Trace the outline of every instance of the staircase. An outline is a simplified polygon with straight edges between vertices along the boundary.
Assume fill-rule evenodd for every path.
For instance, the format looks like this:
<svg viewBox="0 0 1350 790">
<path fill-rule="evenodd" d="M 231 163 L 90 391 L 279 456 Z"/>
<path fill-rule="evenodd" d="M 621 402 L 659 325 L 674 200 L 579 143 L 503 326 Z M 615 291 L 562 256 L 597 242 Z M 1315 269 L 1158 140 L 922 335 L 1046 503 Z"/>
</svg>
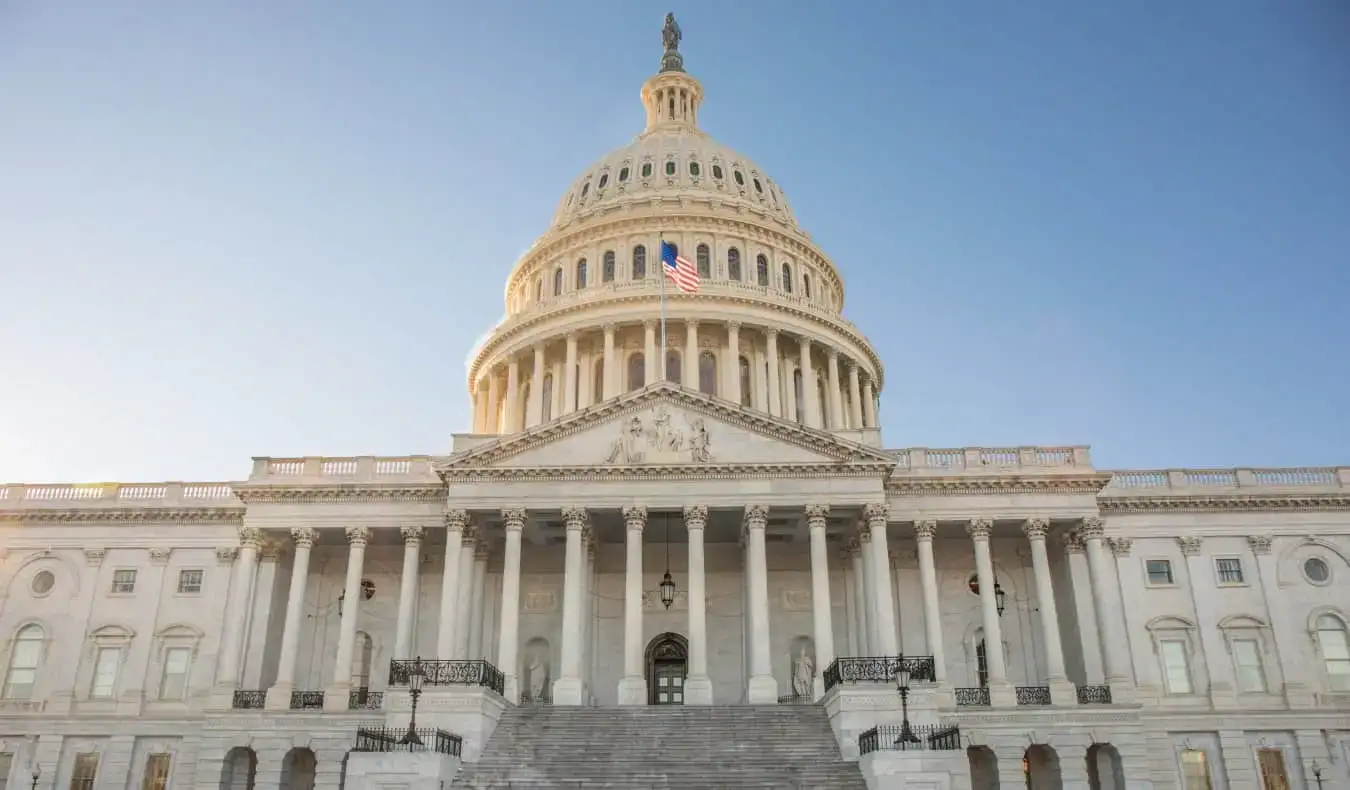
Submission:
<svg viewBox="0 0 1350 790">
<path fill-rule="evenodd" d="M 843 760 L 823 709 L 814 705 L 727 707 L 670 706 L 607 708 L 553 707 L 519 707 L 506 710 L 478 762 L 464 767 L 451 786 L 455 788 L 494 788 L 575 790 L 597 788 L 633 790 L 712 790 L 720 788 L 755 788 L 781 790 L 865 790 L 866 785 L 857 764 Z"/>
</svg>

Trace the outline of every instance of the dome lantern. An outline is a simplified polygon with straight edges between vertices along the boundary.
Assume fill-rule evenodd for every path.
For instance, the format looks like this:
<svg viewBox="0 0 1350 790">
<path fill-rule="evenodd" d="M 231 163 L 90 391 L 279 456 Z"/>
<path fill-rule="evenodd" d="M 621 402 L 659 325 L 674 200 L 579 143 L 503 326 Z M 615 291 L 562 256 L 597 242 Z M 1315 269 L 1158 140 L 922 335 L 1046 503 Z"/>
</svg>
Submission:
<svg viewBox="0 0 1350 790">
<path fill-rule="evenodd" d="M 673 14 L 667 14 L 662 34 L 664 48 L 660 71 L 643 85 L 641 96 L 647 114 L 646 133 L 667 130 L 688 130 L 697 128 L 697 111 L 703 97 L 701 85 L 684 71 L 682 54 L 678 50 L 682 34 Z"/>
</svg>

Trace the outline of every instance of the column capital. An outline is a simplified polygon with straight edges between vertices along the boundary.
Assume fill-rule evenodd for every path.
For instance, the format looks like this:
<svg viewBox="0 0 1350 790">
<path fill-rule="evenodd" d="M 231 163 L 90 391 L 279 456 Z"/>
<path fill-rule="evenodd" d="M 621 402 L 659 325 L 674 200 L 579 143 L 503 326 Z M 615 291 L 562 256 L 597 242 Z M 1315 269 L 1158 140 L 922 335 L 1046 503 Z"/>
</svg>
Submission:
<svg viewBox="0 0 1350 790">
<path fill-rule="evenodd" d="M 690 505 L 683 508 L 683 513 L 685 524 L 687 530 L 705 530 L 708 518 L 708 508 L 703 505 Z"/>
<path fill-rule="evenodd" d="M 738 332 L 741 327 L 741 322 L 737 321 L 730 321 L 726 324 L 729 332 L 733 333 Z"/>
<path fill-rule="evenodd" d="M 778 328 L 771 327 L 767 327 L 764 331 L 767 339 L 771 341 L 776 342 L 779 332 Z"/>
<path fill-rule="evenodd" d="M 1108 543 L 1116 557 L 1129 557 L 1132 546 L 1132 539 L 1120 537 L 1108 539 Z"/>
<path fill-rule="evenodd" d="M 1271 535 L 1254 535 L 1247 538 L 1249 546 L 1254 555 L 1260 556 L 1271 554 L 1273 539 Z"/>
<path fill-rule="evenodd" d="M 809 349 L 813 342 L 809 336 L 805 334 L 798 334 L 797 337 L 799 345 L 803 348 Z"/>
<path fill-rule="evenodd" d="M 921 541 L 931 541 L 934 539 L 938 522 L 932 519 L 914 520 L 914 529 L 916 540 Z"/>
<path fill-rule="evenodd" d="M 1065 544 L 1066 552 L 1070 554 L 1083 554 L 1086 549 L 1085 544 L 1081 535 L 1076 531 L 1065 534 Z"/>
<path fill-rule="evenodd" d="M 648 516 L 648 511 L 645 506 L 637 505 L 622 507 L 622 514 L 625 522 L 625 526 L 628 531 L 644 531 Z"/>
<path fill-rule="evenodd" d="M 686 319 L 684 323 L 685 323 L 687 330 L 697 330 L 699 325 L 699 321 L 695 319 Z"/>
<path fill-rule="evenodd" d="M 1049 529 L 1049 519 L 1043 516 L 1033 516 L 1028 518 L 1023 522 L 1022 529 L 1027 538 L 1033 541 L 1044 540 Z"/>
<path fill-rule="evenodd" d="M 976 518 L 969 521 L 966 528 L 968 535 L 977 541 L 983 540 L 987 541 L 990 537 L 993 525 L 993 521 L 986 518 Z"/>
<path fill-rule="evenodd" d="M 263 541 L 263 537 L 261 529 L 249 526 L 239 527 L 239 536 L 240 548 L 253 548 L 255 551 L 260 549 Z"/>
<path fill-rule="evenodd" d="M 467 510 L 461 509 L 450 509 L 445 515 L 444 520 L 445 528 L 451 532 L 464 532 L 469 526 L 470 522 L 470 518 Z"/>
<path fill-rule="evenodd" d="M 1104 534 L 1104 520 L 1099 517 L 1089 517 L 1083 519 L 1079 531 L 1081 537 L 1086 540 L 1100 539 Z"/>
<path fill-rule="evenodd" d="M 826 346 L 826 353 L 829 360 L 833 363 L 837 364 L 839 359 L 840 353 L 838 348 L 832 345 Z"/>
<path fill-rule="evenodd" d="M 148 551 L 151 561 L 153 565 L 162 566 L 167 565 L 172 553 L 172 548 L 152 547 Z"/>
<path fill-rule="evenodd" d="M 642 323 L 645 330 L 653 330 L 659 325 L 659 321 L 655 319 L 644 319 Z"/>
<path fill-rule="evenodd" d="M 830 509 L 830 505 L 806 505 L 805 510 L 806 519 L 809 529 L 821 528 L 825 528 Z"/>
<path fill-rule="evenodd" d="M 405 525 L 400 530 L 401 534 L 406 544 L 416 544 L 421 542 L 424 536 L 425 530 L 423 526 L 419 525 Z"/>
<path fill-rule="evenodd" d="M 1201 538 L 1193 536 L 1181 536 L 1176 538 L 1182 554 L 1185 556 L 1196 556 L 1200 554 L 1201 550 L 1202 542 Z"/>
<path fill-rule="evenodd" d="M 588 522 L 589 518 L 587 510 L 583 507 L 577 506 L 567 506 L 562 510 L 566 531 L 580 531 L 584 530 Z"/>
<path fill-rule="evenodd" d="M 218 563 L 224 565 L 232 564 L 238 555 L 238 547 L 217 547 L 215 551 Z"/>
<path fill-rule="evenodd" d="M 769 509 L 764 505 L 746 505 L 744 512 L 743 523 L 746 528 L 752 530 L 763 530 L 767 525 L 767 521 Z"/>
<path fill-rule="evenodd" d="M 311 549 L 318 540 L 318 531 L 309 527 L 298 527 L 290 530 L 290 534 L 296 548 Z"/>
<path fill-rule="evenodd" d="M 846 543 L 843 550 L 846 556 L 850 558 L 856 557 L 860 555 L 860 546 L 858 540 L 855 538 L 849 538 Z"/>
<path fill-rule="evenodd" d="M 869 503 L 864 505 L 863 510 L 863 516 L 870 527 L 875 528 L 879 526 L 884 527 L 889 515 L 889 505 L 883 502 L 881 503 Z"/>
<path fill-rule="evenodd" d="M 514 531 L 519 532 L 522 530 L 526 519 L 526 510 L 521 508 L 508 508 L 501 511 L 504 529 L 508 532 Z"/>
<path fill-rule="evenodd" d="M 608 336 L 612 336 L 617 330 L 617 323 L 613 322 L 608 322 L 603 325 L 602 328 L 603 333 Z"/>
<path fill-rule="evenodd" d="M 872 540 L 870 532 L 865 529 L 859 529 L 856 539 L 861 551 L 862 545 L 869 545 Z"/>
<path fill-rule="evenodd" d="M 532 349 L 537 356 L 545 354 L 546 346 L 546 341 L 542 340 L 537 340 L 532 345 Z"/>
<path fill-rule="evenodd" d="M 358 547 L 363 547 L 369 542 L 371 535 L 370 529 L 364 526 L 352 526 L 345 529 L 346 538 L 353 548 Z"/>
</svg>

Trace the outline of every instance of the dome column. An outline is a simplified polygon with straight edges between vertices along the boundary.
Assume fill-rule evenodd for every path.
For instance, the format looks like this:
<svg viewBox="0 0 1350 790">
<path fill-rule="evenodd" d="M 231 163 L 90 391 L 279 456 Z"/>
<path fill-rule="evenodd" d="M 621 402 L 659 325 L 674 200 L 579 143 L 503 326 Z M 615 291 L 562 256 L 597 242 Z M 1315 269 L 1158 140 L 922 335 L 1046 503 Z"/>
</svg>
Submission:
<svg viewBox="0 0 1350 790">
<path fill-rule="evenodd" d="M 564 384 L 563 415 L 570 414 L 577 410 L 577 369 L 578 339 L 576 333 L 569 333 L 566 337 L 566 347 L 563 377 Z"/>
<path fill-rule="evenodd" d="M 805 336 L 801 336 L 799 341 L 800 364 L 802 384 L 802 409 L 804 417 L 803 423 L 812 428 L 821 428 L 821 415 L 816 378 L 811 359 L 811 340 Z"/>
<path fill-rule="evenodd" d="M 875 405 L 875 399 L 872 381 L 869 379 L 863 383 L 862 405 L 864 418 L 864 426 L 867 428 L 877 428 L 877 419 Z"/>
<path fill-rule="evenodd" d="M 515 433 L 522 430 L 522 422 L 523 410 L 520 401 L 519 372 L 519 360 L 513 355 L 508 364 L 505 427 L 506 433 Z"/>
<path fill-rule="evenodd" d="M 778 330 L 770 328 L 766 330 L 767 344 L 768 377 L 767 388 L 769 413 L 776 417 L 785 417 L 782 407 L 780 390 L 781 384 L 778 344 Z"/>
<path fill-rule="evenodd" d="M 660 378 L 656 336 L 657 322 L 653 320 L 646 320 L 643 325 L 644 329 L 644 384 L 649 385 L 654 383 Z"/>
<path fill-rule="evenodd" d="M 739 364 L 740 354 L 739 332 L 740 324 L 734 321 L 727 324 L 727 343 L 726 358 L 724 366 L 726 385 L 725 389 L 726 399 L 736 404 L 741 404 L 743 397 L 741 390 L 740 368 Z"/>
<path fill-rule="evenodd" d="M 839 430 L 844 427 L 844 422 L 841 398 L 842 392 L 839 371 L 838 349 L 830 348 L 828 352 L 828 385 L 827 392 L 829 403 L 829 411 L 830 429 Z"/>
<path fill-rule="evenodd" d="M 602 400 L 608 400 L 616 397 L 615 384 L 616 378 L 614 374 L 615 358 L 615 340 L 616 324 L 610 323 L 603 326 L 603 341 Z"/>
<path fill-rule="evenodd" d="M 698 329 L 698 321 L 688 320 L 684 323 L 686 327 L 686 340 L 682 368 L 682 383 L 684 387 L 693 390 L 699 390 Z"/>
<path fill-rule="evenodd" d="M 500 390 L 500 379 L 495 369 L 488 374 L 488 400 L 487 413 L 484 424 L 484 432 L 494 434 L 502 432 L 502 427 L 498 419 L 499 405 L 501 395 Z"/>
<path fill-rule="evenodd" d="M 527 418 L 526 427 L 534 427 L 542 422 L 544 390 L 543 386 L 545 349 L 543 343 L 537 343 L 534 347 L 532 379 L 531 377 L 529 402 L 527 406 Z"/>
<path fill-rule="evenodd" d="M 859 368 L 856 362 L 849 362 L 850 415 L 852 428 L 859 429 L 863 428 L 862 404 L 860 386 Z"/>
</svg>

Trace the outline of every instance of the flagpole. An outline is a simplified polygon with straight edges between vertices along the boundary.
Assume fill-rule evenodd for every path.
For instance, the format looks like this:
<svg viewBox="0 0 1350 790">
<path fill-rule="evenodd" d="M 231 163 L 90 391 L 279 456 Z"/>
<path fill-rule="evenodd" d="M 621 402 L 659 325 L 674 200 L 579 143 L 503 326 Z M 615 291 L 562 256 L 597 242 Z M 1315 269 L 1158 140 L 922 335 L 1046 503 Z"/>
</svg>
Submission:
<svg viewBox="0 0 1350 790">
<path fill-rule="evenodd" d="M 667 275 L 665 270 L 664 249 L 664 236 L 662 232 L 659 236 L 660 298 L 660 318 L 661 336 L 660 347 L 658 351 L 658 378 L 663 381 L 667 378 L 666 373 L 667 336 L 666 331 L 665 294 L 665 282 Z"/>
</svg>

